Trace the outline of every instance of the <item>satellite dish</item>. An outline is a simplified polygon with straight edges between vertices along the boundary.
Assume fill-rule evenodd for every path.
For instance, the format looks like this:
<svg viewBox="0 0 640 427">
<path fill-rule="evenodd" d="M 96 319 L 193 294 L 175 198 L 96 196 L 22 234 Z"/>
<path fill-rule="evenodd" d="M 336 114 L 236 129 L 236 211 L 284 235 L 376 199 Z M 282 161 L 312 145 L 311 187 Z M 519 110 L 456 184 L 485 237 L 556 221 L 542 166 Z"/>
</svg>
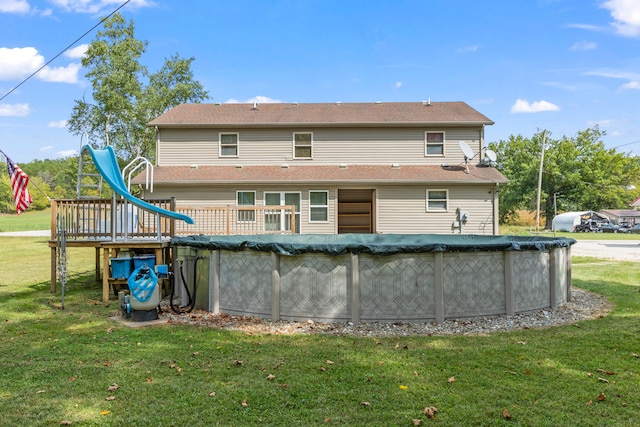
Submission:
<svg viewBox="0 0 640 427">
<path fill-rule="evenodd" d="M 468 160 L 473 159 L 474 155 L 473 151 L 469 145 L 464 141 L 459 141 L 459 146 L 465 157 L 465 161 Z"/>
<path fill-rule="evenodd" d="M 495 152 L 493 150 L 487 149 L 485 152 L 486 157 L 492 162 L 496 162 L 497 158 L 497 156 Z"/>
<path fill-rule="evenodd" d="M 466 173 L 469 174 L 469 172 L 468 161 L 474 157 L 475 156 L 472 149 L 471 148 L 465 141 L 459 141 L 459 144 L 460 148 L 464 155 L 464 159 L 465 163 Z"/>
</svg>

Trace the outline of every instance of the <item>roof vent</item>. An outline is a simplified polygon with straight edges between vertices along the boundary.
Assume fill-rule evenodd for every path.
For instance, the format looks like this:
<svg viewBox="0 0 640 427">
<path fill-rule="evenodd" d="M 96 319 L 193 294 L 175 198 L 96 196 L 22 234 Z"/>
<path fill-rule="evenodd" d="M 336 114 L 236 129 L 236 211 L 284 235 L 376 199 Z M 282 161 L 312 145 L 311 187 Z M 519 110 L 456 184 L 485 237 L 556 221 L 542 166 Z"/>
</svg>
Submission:
<svg viewBox="0 0 640 427">
<path fill-rule="evenodd" d="M 287 164 L 282 164 L 281 167 L 283 169 L 288 169 L 289 167 L 289 165 Z"/>
<path fill-rule="evenodd" d="M 243 167 L 243 165 L 239 164 L 238 164 L 234 167 L 237 169 L 242 169 Z"/>
<path fill-rule="evenodd" d="M 384 102 L 381 101 L 376 101 L 376 104 L 380 105 Z"/>
<path fill-rule="evenodd" d="M 341 101 L 337 101 L 336 104 L 336 105 L 340 105 L 343 103 Z"/>
<path fill-rule="evenodd" d="M 394 163 L 390 166 L 394 169 L 398 169 L 400 168 L 400 164 L 396 163 Z"/>
<path fill-rule="evenodd" d="M 254 101 L 253 104 L 252 110 L 258 110 L 258 105 L 257 101 Z"/>
<path fill-rule="evenodd" d="M 341 169 L 347 169 L 347 164 L 340 164 L 339 167 Z"/>
<path fill-rule="evenodd" d="M 198 165 L 196 164 L 192 164 L 191 166 L 190 164 L 190 169 L 192 170 L 196 170 L 198 169 Z"/>
</svg>

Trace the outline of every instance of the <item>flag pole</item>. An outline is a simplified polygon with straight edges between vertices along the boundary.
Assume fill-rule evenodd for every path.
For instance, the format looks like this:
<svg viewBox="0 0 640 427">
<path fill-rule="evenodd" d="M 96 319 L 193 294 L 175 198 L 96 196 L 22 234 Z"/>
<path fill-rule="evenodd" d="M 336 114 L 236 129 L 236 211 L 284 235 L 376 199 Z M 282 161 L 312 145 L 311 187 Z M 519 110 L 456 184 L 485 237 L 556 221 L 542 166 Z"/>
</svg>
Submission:
<svg viewBox="0 0 640 427">
<path fill-rule="evenodd" d="M 51 198 L 32 180 L 29 180 L 29 183 L 36 187 L 47 199 L 50 203 L 51 202 Z M 8 160 L 8 156 L 3 152 L 5 151 L 0 150 L 0 152 L 5 158 L 5 162 L 7 158 Z"/>
</svg>

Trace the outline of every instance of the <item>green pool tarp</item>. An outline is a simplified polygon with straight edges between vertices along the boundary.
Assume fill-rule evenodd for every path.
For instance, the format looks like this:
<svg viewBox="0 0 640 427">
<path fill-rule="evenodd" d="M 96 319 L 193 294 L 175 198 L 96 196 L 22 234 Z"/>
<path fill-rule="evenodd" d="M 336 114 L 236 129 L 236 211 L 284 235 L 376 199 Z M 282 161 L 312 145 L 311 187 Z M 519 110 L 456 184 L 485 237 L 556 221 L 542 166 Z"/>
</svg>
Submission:
<svg viewBox="0 0 640 427">
<path fill-rule="evenodd" d="M 360 253 L 376 255 L 390 255 L 400 253 L 465 252 L 494 251 L 547 251 L 554 248 L 569 247 L 577 242 L 573 239 L 561 237 L 525 236 L 447 235 L 425 234 L 341 234 L 335 235 L 323 234 L 263 235 L 241 235 L 219 236 L 203 235 L 174 237 L 171 241 L 171 246 L 190 247 L 195 249 L 239 251 L 245 249 L 267 252 L 272 252 L 282 255 L 298 255 L 306 253 L 323 253 L 329 255 L 341 255 L 349 253 Z"/>
</svg>

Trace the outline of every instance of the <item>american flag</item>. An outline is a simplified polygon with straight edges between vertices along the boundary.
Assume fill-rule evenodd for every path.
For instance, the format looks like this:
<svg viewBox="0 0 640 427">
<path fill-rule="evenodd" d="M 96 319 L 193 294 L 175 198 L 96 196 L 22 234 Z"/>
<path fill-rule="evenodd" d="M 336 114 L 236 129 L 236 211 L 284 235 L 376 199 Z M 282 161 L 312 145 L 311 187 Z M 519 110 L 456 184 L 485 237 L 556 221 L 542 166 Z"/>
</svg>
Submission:
<svg viewBox="0 0 640 427">
<path fill-rule="evenodd" d="M 29 180 L 27 174 L 23 172 L 19 166 L 18 166 L 5 154 L 6 161 L 15 203 L 16 207 L 16 211 L 18 215 L 27 209 L 32 202 L 32 199 L 27 187 Z"/>
</svg>

